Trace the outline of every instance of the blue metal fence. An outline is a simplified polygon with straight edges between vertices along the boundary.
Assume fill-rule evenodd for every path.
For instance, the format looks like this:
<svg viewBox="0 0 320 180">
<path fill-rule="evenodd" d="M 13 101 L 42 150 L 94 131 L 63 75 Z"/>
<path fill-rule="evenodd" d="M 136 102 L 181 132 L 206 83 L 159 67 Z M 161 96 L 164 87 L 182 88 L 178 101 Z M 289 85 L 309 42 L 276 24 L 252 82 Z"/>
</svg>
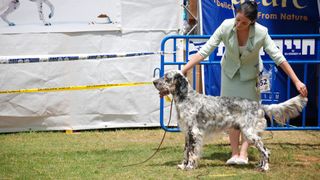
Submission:
<svg viewBox="0 0 320 180">
<path fill-rule="evenodd" d="M 320 113 L 319 109 L 320 97 L 319 98 L 320 84 L 319 70 L 320 64 L 320 34 L 300 34 L 298 35 L 270 35 L 273 39 L 283 43 L 283 48 L 290 49 L 289 47 L 295 46 L 294 50 L 284 53 L 289 63 L 293 66 L 303 67 L 303 77 L 299 76 L 299 77 L 308 87 L 309 93 L 311 97 L 309 95 L 309 103 L 311 98 L 315 104 L 308 103 L 307 107 L 303 110 L 302 115 L 295 119 L 294 118 L 294 123 L 300 125 L 290 125 L 290 119 L 284 127 L 277 124 L 271 119 L 266 130 L 320 130 Z M 207 35 L 182 36 L 184 35 L 174 35 L 172 36 L 168 36 L 163 39 L 161 43 L 161 59 L 160 76 L 163 76 L 168 66 L 176 66 L 179 70 L 188 60 L 190 55 L 199 48 L 190 49 L 190 43 L 197 41 L 201 41 L 197 44 L 203 45 L 205 41 L 211 37 Z M 164 99 L 160 99 L 160 125 L 165 131 L 174 132 L 180 131 L 179 127 L 170 127 L 165 124 L 164 117 Z M 203 66 L 215 64 L 220 64 L 219 52 L 221 54 L 223 47 L 219 50 L 215 50 L 208 60 L 200 63 Z M 290 78 L 286 77 L 287 84 L 286 99 L 292 97 L 291 89 L 295 89 L 295 87 L 292 88 Z M 272 77 L 271 86 L 271 97 L 269 97 L 272 103 L 277 103 L 274 95 L 274 86 L 276 85 L 275 78 Z M 183 41 L 183 56 L 184 60 L 179 59 L 177 58 L 178 42 L 180 42 Z M 275 66 L 273 61 L 267 56 L 263 56 L 263 61 L 265 65 Z M 196 88 L 196 68 L 193 68 L 193 87 Z M 312 66 L 316 70 L 309 74 L 308 69 Z M 317 80 L 313 82 L 307 82 L 311 77 Z M 169 55 L 165 53 L 171 47 L 169 51 L 175 53 Z M 315 125 L 310 126 L 308 122 L 315 122 Z M 314 106 L 315 111 L 309 111 Z M 273 72 L 271 76 L 276 76 L 276 73 Z M 298 49 L 298 52 L 294 51 Z"/>
</svg>

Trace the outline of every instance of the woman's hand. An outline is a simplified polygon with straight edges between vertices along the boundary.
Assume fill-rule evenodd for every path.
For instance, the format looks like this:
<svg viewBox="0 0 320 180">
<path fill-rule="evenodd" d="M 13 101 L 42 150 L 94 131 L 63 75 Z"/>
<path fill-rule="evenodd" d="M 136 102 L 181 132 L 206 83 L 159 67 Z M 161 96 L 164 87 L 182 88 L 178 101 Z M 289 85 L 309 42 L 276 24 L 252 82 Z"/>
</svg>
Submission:
<svg viewBox="0 0 320 180">
<path fill-rule="evenodd" d="M 292 68 L 287 61 L 282 62 L 280 65 L 279 65 L 290 78 L 294 84 L 295 84 L 296 88 L 301 95 L 305 97 L 307 97 L 308 93 L 306 85 L 299 80 Z"/>
<path fill-rule="evenodd" d="M 183 67 L 182 72 L 183 75 L 186 76 L 189 70 L 195 66 L 197 64 L 205 58 L 199 53 L 197 53 L 192 56 L 191 57 L 187 64 Z"/>
<path fill-rule="evenodd" d="M 182 74 L 185 76 L 187 76 L 187 70 L 185 68 L 181 70 Z"/>
<path fill-rule="evenodd" d="M 295 84 L 297 91 L 298 89 L 298 91 L 302 96 L 307 97 L 308 93 L 308 91 L 306 85 L 300 81 L 299 81 Z"/>
</svg>

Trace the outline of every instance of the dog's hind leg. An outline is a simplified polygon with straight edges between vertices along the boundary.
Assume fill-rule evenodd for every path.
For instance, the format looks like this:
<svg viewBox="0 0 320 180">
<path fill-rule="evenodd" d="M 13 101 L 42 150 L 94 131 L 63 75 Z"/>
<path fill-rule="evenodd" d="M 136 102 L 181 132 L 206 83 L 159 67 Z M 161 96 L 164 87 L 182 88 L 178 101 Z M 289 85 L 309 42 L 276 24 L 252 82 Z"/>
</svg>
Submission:
<svg viewBox="0 0 320 180">
<path fill-rule="evenodd" d="M 266 148 L 265 147 L 262 141 L 261 142 L 261 137 L 258 136 L 258 132 L 253 131 L 255 130 L 249 129 L 243 129 L 243 133 L 247 139 L 248 140 L 255 145 L 256 148 L 260 151 L 261 155 L 261 159 L 258 167 L 263 171 L 265 171 L 269 170 L 269 161 L 270 151 Z"/>
<path fill-rule="evenodd" d="M 260 138 L 256 141 L 255 142 L 255 146 L 258 148 L 261 153 L 261 158 L 260 162 L 258 166 L 262 171 L 266 171 L 269 170 L 269 161 L 270 151 L 266 148 L 261 140 L 261 138 Z"/>
<path fill-rule="evenodd" d="M 10 22 L 7 18 L 8 14 L 12 13 L 15 10 L 20 6 L 20 2 L 17 0 L 13 0 L 15 1 L 11 1 L 9 5 L 8 6 L 8 7 L 0 16 L 2 20 L 6 22 L 9 26 L 14 26 L 16 25 L 12 22 Z"/>
<path fill-rule="evenodd" d="M 184 155 L 184 159 L 180 165 L 178 165 L 178 168 L 186 170 L 197 168 L 200 157 L 203 140 L 203 135 L 199 130 L 198 128 L 194 127 L 188 129 L 185 134 L 185 142 Z"/>
</svg>

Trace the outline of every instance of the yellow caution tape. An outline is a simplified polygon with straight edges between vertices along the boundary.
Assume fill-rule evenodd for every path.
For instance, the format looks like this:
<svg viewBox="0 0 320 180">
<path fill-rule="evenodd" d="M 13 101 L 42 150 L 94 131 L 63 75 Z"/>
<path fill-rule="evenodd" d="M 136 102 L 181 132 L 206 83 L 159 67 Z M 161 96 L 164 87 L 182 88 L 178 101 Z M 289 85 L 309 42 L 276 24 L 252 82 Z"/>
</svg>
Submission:
<svg viewBox="0 0 320 180">
<path fill-rule="evenodd" d="M 71 129 L 67 130 L 65 130 L 65 133 L 68 134 L 73 134 L 73 130 Z"/>
<path fill-rule="evenodd" d="M 0 94 L 8 94 L 27 93 L 48 92 L 67 91 L 81 90 L 98 89 L 106 88 L 121 87 L 135 86 L 148 85 L 152 84 L 152 82 L 151 82 L 136 82 L 132 83 L 128 83 L 110 84 L 90 85 L 80 86 L 72 86 L 64 87 L 46 88 L 35 88 L 29 89 L 11 90 L 6 90 L 0 91 Z"/>
</svg>

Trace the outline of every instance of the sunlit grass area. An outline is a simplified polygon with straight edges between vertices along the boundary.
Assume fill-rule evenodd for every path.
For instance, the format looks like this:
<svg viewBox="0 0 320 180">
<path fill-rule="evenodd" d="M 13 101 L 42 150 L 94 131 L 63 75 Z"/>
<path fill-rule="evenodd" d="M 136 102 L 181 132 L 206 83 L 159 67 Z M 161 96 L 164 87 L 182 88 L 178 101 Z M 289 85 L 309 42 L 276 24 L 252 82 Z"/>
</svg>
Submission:
<svg viewBox="0 0 320 180">
<path fill-rule="evenodd" d="M 139 165 L 128 166 L 128 165 L 142 162 L 155 152 L 165 131 L 159 129 L 126 129 L 122 130 L 84 131 L 68 134 L 61 132 L 32 132 L 5 134 L 0 134 L 0 179 L 240 179 L 317 179 L 320 175 L 320 131 L 288 131 L 272 132 L 268 131 L 263 134 L 264 142 L 271 151 L 270 172 L 259 172 L 255 168 L 260 156 L 257 150 L 253 146 L 249 150 L 250 164 L 241 166 L 226 166 L 225 162 L 230 156 L 230 149 L 227 135 L 223 134 L 211 137 L 206 140 L 199 168 L 192 171 L 177 170 L 176 165 L 182 160 L 183 152 L 184 138 L 182 133 L 167 133 L 165 140 L 159 151 L 151 160 Z"/>
</svg>

